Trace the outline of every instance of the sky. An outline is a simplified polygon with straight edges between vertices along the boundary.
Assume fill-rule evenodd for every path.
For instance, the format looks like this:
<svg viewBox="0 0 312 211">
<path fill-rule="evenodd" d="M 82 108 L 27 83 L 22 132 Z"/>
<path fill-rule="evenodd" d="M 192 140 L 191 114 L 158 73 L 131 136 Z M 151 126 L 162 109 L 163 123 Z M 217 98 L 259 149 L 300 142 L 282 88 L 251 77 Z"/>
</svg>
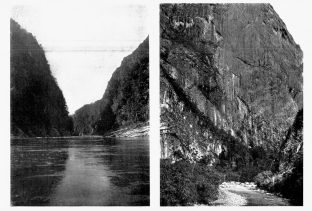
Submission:
<svg viewBox="0 0 312 211">
<path fill-rule="evenodd" d="M 59 4 L 46 5 L 36 5 L 16 6 L 12 7 L 11 16 L 16 21 L 24 28 L 35 36 L 46 52 L 46 56 L 50 65 L 52 73 L 61 89 L 66 100 L 69 112 L 72 114 L 83 105 L 91 103 L 102 98 L 111 75 L 120 64 L 123 58 L 131 53 L 148 35 L 148 9 L 147 5 L 139 4 L 132 5 L 118 4 L 103 5 L 93 4 L 64 4 L 60 7 Z M 275 1 L 270 2 L 276 11 L 285 23 L 296 43 L 303 49 L 302 44 L 305 38 L 305 33 L 302 33 L 302 28 L 298 21 L 300 14 L 298 11 L 294 11 L 292 2 L 280 2 Z"/>
<path fill-rule="evenodd" d="M 302 19 L 301 17 L 305 15 L 305 9 L 299 11 L 295 11 L 293 2 L 282 2 L 282 1 L 278 3 L 276 2 L 271 3 L 274 9 L 285 24 L 287 29 L 292 36 L 295 42 L 300 45 L 301 49 L 305 48 L 304 43 L 306 38 L 306 34 L 304 33 L 305 29 L 300 22 Z"/>
<path fill-rule="evenodd" d="M 72 114 L 83 105 L 91 103 L 102 98 L 108 82 L 116 68 L 120 66 L 122 59 L 133 52 L 138 46 L 148 35 L 148 6 L 140 4 L 126 5 L 95 5 L 89 4 L 79 5 L 75 4 L 67 5 L 42 5 L 36 5 L 16 6 L 12 7 L 11 17 L 21 25 L 24 29 L 33 34 L 45 50 L 47 59 L 50 65 L 51 71 L 63 93 L 68 107 L 69 113 Z"/>
<path fill-rule="evenodd" d="M 12 7 L 11 16 L 16 21 L 24 28 L 35 36 L 46 52 L 46 56 L 51 68 L 52 73 L 61 89 L 66 100 L 69 112 L 72 114 L 83 105 L 91 103 L 102 98 L 111 75 L 120 64 L 123 58 L 131 53 L 148 35 L 148 9 L 147 5 L 139 4 L 128 5 L 124 4 L 97 5 L 91 4 L 64 4 L 60 7 L 59 4 L 46 5 L 36 5 L 16 6 Z M 276 11 L 285 23 L 295 42 L 303 48 L 302 44 L 305 38 L 301 25 L 297 23 L 299 19 L 294 16 L 293 4 L 290 2 L 281 2 L 274 1 L 270 2 Z"/>
</svg>

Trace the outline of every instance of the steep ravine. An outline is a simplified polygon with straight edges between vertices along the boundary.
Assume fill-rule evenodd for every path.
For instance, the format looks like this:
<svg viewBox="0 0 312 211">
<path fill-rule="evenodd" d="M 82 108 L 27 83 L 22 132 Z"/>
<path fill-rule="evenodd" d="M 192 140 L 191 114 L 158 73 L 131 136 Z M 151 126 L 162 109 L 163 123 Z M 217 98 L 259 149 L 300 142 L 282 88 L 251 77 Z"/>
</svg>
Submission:
<svg viewBox="0 0 312 211">
<path fill-rule="evenodd" d="M 148 128 L 149 112 L 149 40 L 147 37 L 132 53 L 123 59 L 120 66 L 114 72 L 108 83 L 107 87 L 101 99 L 93 103 L 85 105 L 76 111 L 73 116 L 74 122 L 74 126 L 76 135 L 88 135 L 92 134 L 109 136 L 112 137 L 123 137 L 148 136 L 149 126 Z"/>
<path fill-rule="evenodd" d="M 162 4 L 160 8 L 160 76 L 161 132 L 161 158 L 180 159 L 174 155 L 178 154 L 185 158 L 191 160 L 198 160 L 205 155 L 209 155 L 217 159 L 221 152 L 227 152 L 227 142 L 233 139 L 248 147 L 261 146 L 266 147 L 270 144 L 265 140 L 276 141 L 283 139 L 281 131 L 285 131 L 291 126 L 298 111 L 303 108 L 302 91 L 303 80 L 302 75 L 303 68 L 302 59 L 303 54 L 300 48 L 295 42 L 284 24 L 270 4 Z"/>
</svg>

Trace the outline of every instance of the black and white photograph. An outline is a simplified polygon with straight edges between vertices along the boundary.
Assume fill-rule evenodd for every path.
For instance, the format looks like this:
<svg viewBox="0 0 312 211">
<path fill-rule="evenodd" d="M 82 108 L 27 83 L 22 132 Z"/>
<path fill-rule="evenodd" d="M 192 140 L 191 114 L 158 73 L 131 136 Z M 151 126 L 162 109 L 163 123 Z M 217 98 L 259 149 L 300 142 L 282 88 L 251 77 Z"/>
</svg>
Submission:
<svg viewBox="0 0 312 211">
<path fill-rule="evenodd" d="M 98 5 L 86 4 L 61 4 L 43 5 L 13 5 L 11 9 L 10 30 L 10 102 L 11 168 L 10 172 L 11 198 L 11 206 L 150 206 L 149 148 L 149 64 L 148 7 L 143 4 L 102 4 Z"/>
<path fill-rule="evenodd" d="M 218 209 L 238 210 L 245 206 L 250 208 L 311 210 L 312 163 L 312 130 L 308 130 L 312 122 L 312 95 L 308 94 L 312 87 L 312 44 L 311 3 L 307 0 L 231 1 L 125 0 L 106 1 L 100 0 L 2 0 L 0 4 L 0 97 L 1 171 L 0 210 L 23 209 L 59 209 L 128 210 L 191 209 L 195 210 Z"/>
<path fill-rule="evenodd" d="M 161 149 L 160 172 L 160 206 L 303 206 L 303 56 L 303 52 L 295 40 L 276 10 L 273 4 L 221 4 L 160 4 L 160 94 L 161 112 L 160 117 Z M 296 19 L 294 14 L 291 18 Z"/>
</svg>

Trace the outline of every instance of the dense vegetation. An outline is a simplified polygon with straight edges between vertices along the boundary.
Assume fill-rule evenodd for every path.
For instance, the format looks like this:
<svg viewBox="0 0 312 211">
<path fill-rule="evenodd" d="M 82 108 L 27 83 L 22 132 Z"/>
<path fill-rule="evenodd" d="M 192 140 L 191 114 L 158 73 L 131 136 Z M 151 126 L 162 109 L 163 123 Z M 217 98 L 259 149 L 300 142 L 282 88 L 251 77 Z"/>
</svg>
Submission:
<svg viewBox="0 0 312 211">
<path fill-rule="evenodd" d="M 161 160 L 161 184 L 160 188 L 161 192 L 161 205 L 164 206 L 183 205 L 181 206 L 196 204 L 208 204 L 212 201 L 217 199 L 218 193 L 218 187 L 222 180 L 220 174 L 216 173 L 212 168 L 207 166 L 206 160 L 196 163 L 190 163 L 189 161 L 183 160 L 178 161 L 173 164 L 171 164 L 169 160 Z"/>
<path fill-rule="evenodd" d="M 292 203 L 296 205 L 303 205 L 303 110 L 300 110 L 297 115 L 293 125 L 288 131 L 285 139 L 281 145 L 281 150 L 279 154 L 280 163 L 279 167 L 277 171 L 265 171 L 260 173 L 255 177 L 255 181 L 258 186 L 269 191 L 279 193 L 285 197 L 291 199 Z"/>
<path fill-rule="evenodd" d="M 85 105 L 79 109 L 75 111 L 75 114 L 73 115 L 74 123 L 74 130 L 76 134 L 74 135 L 92 134 L 95 130 L 98 117 L 99 118 L 101 110 L 101 100 L 99 100 L 95 102 L 90 104 Z"/>
<path fill-rule="evenodd" d="M 55 79 L 51 73 L 50 68 L 43 49 L 32 34 L 21 28 L 18 23 L 11 19 L 11 55 L 10 59 L 11 75 L 11 133 L 15 136 L 48 136 L 69 135 L 73 128 L 73 121 L 68 115 L 67 106 L 61 90 L 60 90 Z"/>
<path fill-rule="evenodd" d="M 282 131 L 273 126 L 270 130 L 270 135 L 266 135 L 266 137 L 262 137 L 264 145 L 250 147 L 247 151 L 242 146 L 238 152 L 237 148 L 238 144 L 231 146 L 228 151 L 232 151 L 236 156 L 235 162 L 228 162 L 228 156 L 224 156 L 224 153 L 221 153 L 219 163 L 215 165 L 217 171 L 224 173 L 225 179 L 230 181 L 251 182 L 255 182 L 258 186 L 271 192 L 279 193 L 284 197 L 289 198 L 294 205 L 303 205 L 303 108 L 298 113 L 292 126 L 288 130 Z M 264 131 L 267 127 L 263 125 Z"/>
<path fill-rule="evenodd" d="M 115 70 L 108 84 L 102 99 L 91 104 L 82 107 L 75 112 L 74 117 L 75 132 L 80 135 L 85 134 L 104 134 L 109 131 L 120 127 L 142 122 L 148 121 L 149 115 L 149 50 L 148 37 L 132 54 L 124 58 L 120 67 Z"/>
<path fill-rule="evenodd" d="M 284 134 L 283 138 L 276 140 L 275 147 L 268 147 L 272 144 L 267 144 L 251 147 L 247 147 L 243 142 L 220 131 L 215 131 L 222 139 L 225 147 L 219 155 L 217 160 L 210 166 L 212 157 L 206 156 L 196 163 L 192 163 L 181 154 L 175 153 L 177 161 L 173 162 L 169 159 L 165 159 L 161 160 L 161 203 L 163 206 L 182 205 L 190 205 L 198 203 L 203 204 L 207 204 L 217 196 L 218 184 L 222 181 L 255 182 L 258 187 L 265 189 L 271 192 L 278 193 L 284 197 L 290 199 L 293 204 L 298 205 L 303 205 L 303 110 L 300 109 L 293 124 L 288 130 L 282 132 L 278 132 L 279 135 Z M 268 138 L 263 138 L 264 143 L 272 141 Z M 272 135 L 277 136 L 274 132 Z"/>
</svg>

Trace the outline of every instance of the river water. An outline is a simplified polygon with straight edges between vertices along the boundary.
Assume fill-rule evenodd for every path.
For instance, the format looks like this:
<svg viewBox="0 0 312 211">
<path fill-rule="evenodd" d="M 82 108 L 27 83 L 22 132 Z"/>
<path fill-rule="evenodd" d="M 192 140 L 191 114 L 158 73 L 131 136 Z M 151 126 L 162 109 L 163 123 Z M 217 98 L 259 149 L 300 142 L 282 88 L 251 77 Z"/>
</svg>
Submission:
<svg viewBox="0 0 312 211">
<path fill-rule="evenodd" d="M 45 205 L 50 206 L 149 206 L 149 142 L 148 138 L 128 138 L 122 139 L 90 137 L 85 138 L 75 137 L 69 138 L 57 138 L 11 139 L 11 204 L 14 206 L 41 206 Z"/>
</svg>

